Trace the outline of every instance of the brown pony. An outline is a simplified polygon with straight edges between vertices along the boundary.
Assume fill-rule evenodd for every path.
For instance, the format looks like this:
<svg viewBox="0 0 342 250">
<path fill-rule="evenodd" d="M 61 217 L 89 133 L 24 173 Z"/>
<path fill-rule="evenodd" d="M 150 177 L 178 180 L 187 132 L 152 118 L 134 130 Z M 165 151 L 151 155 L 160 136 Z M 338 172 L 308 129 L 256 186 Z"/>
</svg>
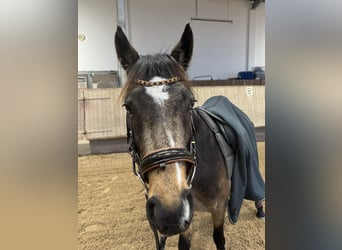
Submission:
<svg viewBox="0 0 342 250">
<path fill-rule="evenodd" d="M 122 96 L 127 113 L 127 127 L 130 150 L 133 160 L 133 171 L 138 175 L 146 190 L 146 214 L 156 239 L 157 249 L 164 249 L 166 238 L 179 233 L 178 249 L 190 249 L 191 223 L 194 209 L 211 212 L 213 224 L 213 236 L 217 249 L 225 249 L 225 241 L 223 229 L 225 213 L 230 193 L 231 182 L 228 178 L 225 163 L 213 134 L 204 121 L 192 111 L 195 99 L 187 80 L 186 71 L 192 56 L 193 44 L 193 35 L 190 25 L 187 24 L 180 40 L 170 54 L 160 54 L 140 56 L 130 44 L 122 30 L 118 27 L 115 36 L 115 45 L 119 61 L 127 73 L 127 81 L 123 89 Z"/>
</svg>

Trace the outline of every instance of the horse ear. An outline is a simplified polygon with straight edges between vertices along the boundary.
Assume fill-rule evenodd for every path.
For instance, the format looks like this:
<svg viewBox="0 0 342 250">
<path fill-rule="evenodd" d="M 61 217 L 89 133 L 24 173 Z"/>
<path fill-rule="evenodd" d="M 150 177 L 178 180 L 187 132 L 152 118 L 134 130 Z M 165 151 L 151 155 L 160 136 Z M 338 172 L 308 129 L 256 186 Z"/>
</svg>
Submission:
<svg viewBox="0 0 342 250">
<path fill-rule="evenodd" d="M 173 49 L 170 55 L 174 58 L 183 66 L 184 70 L 187 70 L 190 61 L 192 56 L 193 46 L 193 33 L 189 23 L 185 26 L 181 39 Z"/>
<path fill-rule="evenodd" d="M 132 47 L 123 31 L 122 31 L 121 27 L 117 26 L 117 29 L 115 35 L 115 45 L 117 56 L 123 68 L 127 71 L 133 65 L 134 65 L 139 58 L 139 55 L 136 50 Z"/>
</svg>

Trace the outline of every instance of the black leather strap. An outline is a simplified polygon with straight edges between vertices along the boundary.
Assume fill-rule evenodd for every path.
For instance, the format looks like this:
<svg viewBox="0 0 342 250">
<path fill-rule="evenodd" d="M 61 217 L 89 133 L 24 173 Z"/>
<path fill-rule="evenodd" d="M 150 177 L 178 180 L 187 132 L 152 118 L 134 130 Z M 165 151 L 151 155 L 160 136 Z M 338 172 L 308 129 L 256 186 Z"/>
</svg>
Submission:
<svg viewBox="0 0 342 250">
<path fill-rule="evenodd" d="M 197 108 L 196 110 L 202 119 L 206 122 L 208 126 L 212 131 L 215 135 L 216 140 L 220 148 L 222 154 L 224 158 L 227 170 L 227 174 L 229 179 L 233 178 L 232 177 L 233 168 L 234 162 L 234 152 L 232 148 L 227 142 L 222 131 L 226 131 L 221 129 L 223 129 L 224 128 L 219 129 L 218 125 L 206 111 L 200 108 Z"/>
<path fill-rule="evenodd" d="M 166 148 L 149 154 L 143 158 L 139 166 L 139 171 L 144 179 L 145 179 L 145 174 L 150 171 L 154 169 L 159 167 L 162 168 L 167 166 L 165 165 L 175 162 L 183 161 L 188 162 L 194 165 L 195 164 L 195 160 L 192 154 L 187 150 L 183 148 Z"/>
</svg>

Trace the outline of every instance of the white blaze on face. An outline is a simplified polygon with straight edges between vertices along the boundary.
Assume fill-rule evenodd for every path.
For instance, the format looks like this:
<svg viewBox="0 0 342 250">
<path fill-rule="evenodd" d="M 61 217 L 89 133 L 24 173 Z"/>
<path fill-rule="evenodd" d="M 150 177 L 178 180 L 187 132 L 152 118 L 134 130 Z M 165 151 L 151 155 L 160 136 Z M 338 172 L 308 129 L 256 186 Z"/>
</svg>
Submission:
<svg viewBox="0 0 342 250">
<path fill-rule="evenodd" d="M 154 102 L 158 105 L 163 106 L 165 102 L 169 99 L 169 94 L 165 89 L 165 84 L 161 84 L 163 85 L 159 85 L 147 86 L 145 87 L 145 91 L 148 95 L 152 97 Z M 183 182 L 181 166 L 176 161 L 175 165 L 176 171 L 176 176 L 178 185 L 181 187 Z M 171 147 L 175 147 L 175 141 L 171 130 L 165 128 L 168 127 L 164 124 L 163 126 L 166 130 L 167 140 L 169 145 L 167 146 Z M 156 76 L 149 80 L 151 82 L 155 82 L 165 80 L 165 78 L 162 78 L 158 76 Z M 189 210 L 189 204 L 187 203 L 188 204 L 184 206 Z M 187 215 L 190 212 L 186 212 Z"/>
<path fill-rule="evenodd" d="M 175 143 L 171 132 L 172 131 L 168 130 L 166 132 L 169 144 L 170 147 L 175 147 Z"/>
<path fill-rule="evenodd" d="M 169 99 L 169 95 L 168 92 L 164 91 L 164 84 L 160 85 L 157 85 L 145 87 L 145 89 L 146 93 L 152 97 L 155 103 L 161 106 L 163 106 L 165 102 L 165 101 Z M 165 78 L 161 78 L 161 77 L 156 76 L 149 80 L 151 82 L 155 82 L 163 80 L 165 80 Z"/>
<path fill-rule="evenodd" d="M 180 222 L 184 224 L 185 221 L 190 221 L 190 207 L 189 203 L 187 199 L 184 199 L 182 203 L 183 207 L 183 211 L 182 215 L 180 219 Z"/>
<path fill-rule="evenodd" d="M 176 172 L 176 176 L 179 187 L 180 186 L 182 185 L 182 179 L 183 181 L 182 176 L 181 168 L 178 162 L 175 163 Z"/>
</svg>

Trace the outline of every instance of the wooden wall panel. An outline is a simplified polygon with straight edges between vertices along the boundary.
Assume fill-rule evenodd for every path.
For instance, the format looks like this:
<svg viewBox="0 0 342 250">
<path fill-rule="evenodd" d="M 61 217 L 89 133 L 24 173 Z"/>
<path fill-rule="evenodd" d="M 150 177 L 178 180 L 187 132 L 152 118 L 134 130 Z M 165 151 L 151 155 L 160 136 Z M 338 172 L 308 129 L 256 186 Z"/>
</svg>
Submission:
<svg viewBox="0 0 342 250">
<path fill-rule="evenodd" d="M 122 137 L 126 136 L 125 117 L 124 109 L 119 101 L 119 94 L 121 89 L 117 88 L 113 88 L 111 89 L 88 89 L 84 92 L 85 102 L 85 130 L 87 135 L 87 139 L 91 140 L 94 139 L 101 139 L 118 137 Z"/>
<path fill-rule="evenodd" d="M 219 95 L 224 95 L 229 99 L 237 106 L 248 115 L 253 122 L 256 127 L 265 126 L 265 86 L 252 86 L 222 86 L 194 87 L 193 89 L 195 96 L 198 101 L 195 106 L 199 106 L 203 104 L 205 100 L 212 96 Z"/>
<path fill-rule="evenodd" d="M 85 128 L 84 117 L 85 113 L 84 102 L 84 89 L 79 88 L 78 91 L 78 138 L 79 140 L 84 139 L 85 135 Z"/>
<path fill-rule="evenodd" d="M 126 137 L 125 111 L 119 98 L 121 88 L 112 88 L 110 89 L 83 89 L 81 95 L 79 89 L 79 99 L 78 132 L 82 136 L 83 131 L 85 134 L 85 138 L 89 140 L 115 138 Z M 192 87 L 197 101 L 196 106 L 202 105 L 205 100 L 214 95 L 223 95 L 227 97 L 250 117 L 256 127 L 260 127 L 265 126 L 265 86 L 257 86 L 224 86 Z M 84 96 L 84 108 L 80 107 L 80 106 L 82 95 Z"/>
</svg>

